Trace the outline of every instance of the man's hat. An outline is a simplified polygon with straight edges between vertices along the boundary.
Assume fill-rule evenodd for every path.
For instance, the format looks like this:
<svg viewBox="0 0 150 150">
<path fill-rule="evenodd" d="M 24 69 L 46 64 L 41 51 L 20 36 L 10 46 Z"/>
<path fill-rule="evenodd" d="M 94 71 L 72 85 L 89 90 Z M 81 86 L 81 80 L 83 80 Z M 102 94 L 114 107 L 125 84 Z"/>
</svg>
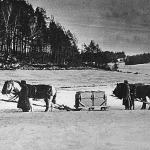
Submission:
<svg viewBox="0 0 150 150">
<path fill-rule="evenodd" d="M 128 84 L 128 81 L 126 80 L 124 80 L 124 83 Z"/>
<path fill-rule="evenodd" d="M 26 81 L 25 80 L 21 80 L 21 84 L 26 84 Z"/>
</svg>

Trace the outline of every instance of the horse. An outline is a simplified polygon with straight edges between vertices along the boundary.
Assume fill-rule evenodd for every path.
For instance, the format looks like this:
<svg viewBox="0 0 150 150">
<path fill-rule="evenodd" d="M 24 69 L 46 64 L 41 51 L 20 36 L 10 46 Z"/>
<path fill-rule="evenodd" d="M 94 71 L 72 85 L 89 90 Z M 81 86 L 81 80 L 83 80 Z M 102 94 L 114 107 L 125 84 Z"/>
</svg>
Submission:
<svg viewBox="0 0 150 150">
<path fill-rule="evenodd" d="M 131 99 L 133 106 L 133 110 L 134 108 L 134 100 L 136 99 L 140 99 L 141 102 L 143 102 L 143 104 L 141 108 L 142 109 L 146 109 L 146 105 L 147 101 L 146 96 L 150 98 L 150 85 L 145 85 L 141 83 L 137 83 L 135 84 L 129 84 L 130 90 Z M 117 83 L 117 85 L 113 92 L 114 95 L 120 99 L 124 98 L 123 97 L 124 91 L 123 85 L 124 87 L 124 83 Z"/>
<path fill-rule="evenodd" d="M 45 103 L 46 103 L 46 107 L 45 112 L 49 111 L 49 107 L 51 102 L 51 112 L 52 110 L 52 105 L 55 104 L 56 92 L 55 88 L 53 86 L 49 85 L 42 84 L 36 85 L 26 84 L 29 90 L 28 99 L 29 97 L 29 102 L 31 110 L 32 111 L 33 111 L 32 102 L 33 99 L 44 99 Z M 2 90 L 2 94 L 13 94 L 15 98 L 16 97 L 19 97 L 20 92 L 22 88 L 21 86 L 21 82 L 14 80 L 6 80 L 4 84 Z"/>
</svg>

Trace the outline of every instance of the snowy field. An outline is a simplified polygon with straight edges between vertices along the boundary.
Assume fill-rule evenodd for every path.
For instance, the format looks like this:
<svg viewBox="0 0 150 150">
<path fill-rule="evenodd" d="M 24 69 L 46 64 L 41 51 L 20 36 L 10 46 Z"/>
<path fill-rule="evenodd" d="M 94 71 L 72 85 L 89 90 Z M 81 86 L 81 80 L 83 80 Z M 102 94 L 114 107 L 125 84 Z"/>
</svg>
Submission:
<svg viewBox="0 0 150 150">
<path fill-rule="evenodd" d="M 34 106 L 34 113 L 23 113 L 21 110 L 17 109 L 17 103 L 3 101 L 2 99 L 0 102 L 0 149 L 4 150 L 8 149 L 13 150 L 17 149 L 22 150 L 30 149 L 31 150 L 48 150 L 52 149 L 57 150 L 70 149 L 77 150 L 75 149 L 88 150 L 124 150 L 128 149 L 132 150 L 144 150 L 149 149 L 150 133 L 149 129 L 150 125 L 150 110 L 140 110 L 142 103 L 138 102 L 135 103 L 135 110 L 125 111 L 122 105 L 122 101 L 112 96 L 112 92 L 118 82 L 122 82 L 127 79 L 131 83 L 143 83 L 150 84 L 150 64 L 145 65 L 127 66 L 122 66 L 118 69 L 122 72 L 115 72 L 99 70 L 12 70 L 14 71 L 6 70 L 0 71 L 0 91 L 3 85 L 6 80 L 25 80 L 31 84 L 49 84 L 55 86 L 58 91 L 73 91 L 71 92 L 86 90 L 97 90 L 106 91 L 109 107 L 108 111 L 63 111 L 53 110 L 53 112 L 44 112 L 45 108 L 41 106 Z M 4 98 L 1 94 L 1 99 Z"/>
</svg>

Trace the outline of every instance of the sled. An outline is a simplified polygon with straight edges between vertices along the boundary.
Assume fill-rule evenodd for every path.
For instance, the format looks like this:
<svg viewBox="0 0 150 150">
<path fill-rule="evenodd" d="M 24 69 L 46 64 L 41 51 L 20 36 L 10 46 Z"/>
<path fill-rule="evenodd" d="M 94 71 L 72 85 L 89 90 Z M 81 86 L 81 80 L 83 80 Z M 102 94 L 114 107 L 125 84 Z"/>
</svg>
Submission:
<svg viewBox="0 0 150 150">
<path fill-rule="evenodd" d="M 94 110 L 98 110 L 105 111 L 109 109 L 107 108 L 111 107 L 107 105 L 107 97 L 105 93 L 105 91 L 78 91 L 76 94 L 76 102 L 77 100 L 77 96 L 80 102 L 80 104 L 84 105 L 84 107 L 82 107 L 83 109 L 87 108 L 89 111 Z M 75 107 L 78 108 L 78 106 Z"/>
</svg>

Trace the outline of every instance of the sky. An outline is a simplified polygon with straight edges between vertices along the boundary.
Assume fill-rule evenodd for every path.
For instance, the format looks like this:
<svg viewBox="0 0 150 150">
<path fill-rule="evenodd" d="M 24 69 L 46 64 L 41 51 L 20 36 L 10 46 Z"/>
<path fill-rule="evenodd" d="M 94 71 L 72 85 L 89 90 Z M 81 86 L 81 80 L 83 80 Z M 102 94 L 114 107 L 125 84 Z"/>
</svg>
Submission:
<svg viewBox="0 0 150 150">
<path fill-rule="evenodd" d="M 79 48 L 82 48 L 84 43 L 89 46 L 91 40 L 94 40 L 96 44 L 98 44 L 102 51 L 107 51 L 120 52 L 124 51 L 128 55 L 133 55 L 146 53 L 150 53 L 150 0 L 27 0 L 34 8 L 41 7 L 45 9 L 48 17 L 54 16 L 55 20 L 61 24 L 66 30 L 70 30 L 73 34 L 74 33 L 78 40 L 78 44 Z"/>
</svg>

